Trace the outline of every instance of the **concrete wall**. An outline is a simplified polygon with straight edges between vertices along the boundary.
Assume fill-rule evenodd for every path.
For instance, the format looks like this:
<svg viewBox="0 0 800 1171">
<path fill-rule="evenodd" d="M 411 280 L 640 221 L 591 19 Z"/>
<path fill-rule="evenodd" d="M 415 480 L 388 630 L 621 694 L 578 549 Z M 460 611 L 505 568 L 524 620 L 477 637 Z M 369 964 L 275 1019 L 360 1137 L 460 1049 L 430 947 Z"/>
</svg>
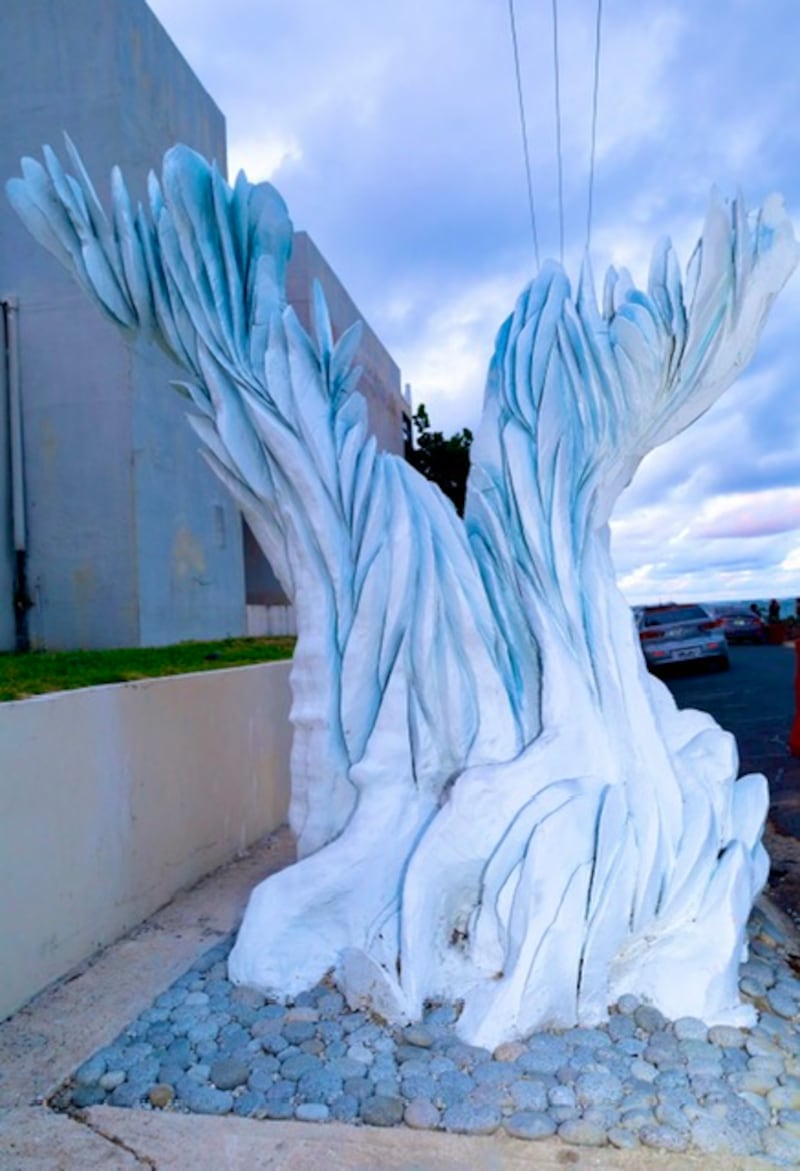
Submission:
<svg viewBox="0 0 800 1171">
<path fill-rule="evenodd" d="M 184 376 L 159 352 L 140 342 L 128 346 L 45 251 L 32 240 L 0 196 L 0 294 L 18 297 L 28 533 L 27 587 L 34 604 L 27 618 L 31 646 L 53 649 L 148 645 L 243 634 L 264 624 L 248 625 L 246 607 L 285 607 L 288 601 L 253 539 L 243 541 L 238 510 L 196 452 L 198 443 L 183 417 L 185 403 L 167 384 Z M 185 142 L 226 168 L 224 118 L 143 0 L 1 0 L 0 5 L 0 179 L 18 172 L 20 155 L 39 154 L 43 142 L 62 152 L 62 131 L 70 133 L 105 200 L 111 166 L 120 163 L 135 203 L 146 196 L 146 173 L 176 141 Z M 400 369 L 367 325 L 358 357 L 371 427 L 381 448 L 402 454 L 406 405 L 400 390 Z M 318 278 L 326 292 L 336 337 L 362 315 L 305 231 L 296 233 L 286 295 L 308 329 L 312 284 Z M 0 400 L 0 650 L 14 648 L 13 563 L 9 532 L 5 402 Z"/>
<path fill-rule="evenodd" d="M 299 231 L 294 233 L 292 255 L 287 272 L 287 298 L 307 331 L 313 334 L 311 326 L 312 282 L 318 280 L 325 294 L 335 340 L 357 319 L 363 322 L 362 340 L 356 359 L 363 369 L 359 390 L 366 397 L 370 427 L 380 449 L 402 455 L 404 448 L 403 414 L 410 411 L 402 394 L 399 368 L 359 311 L 346 289 L 306 232 Z"/>
<path fill-rule="evenodd" d="M 296 231 L 293 238 L 292 253 L 287 271 L 287 301 L 294 309 L 302 325 L 313 338 L 312 315 L 313 284 L 318 280 L 324 292 L 330 315 L 334 341 L 357 320 L 363 324 L 362 340 L 354 363 L 363 367 L 359 388 L 366 401 L 370 431 L 375 437 L 379 449 L 403 456 L 405 441 L 404 415 L 410 417 L 410 408 L 402 393 L 400 370 L 380 340 L 364 319 L 344 286 L 306 231 Z M 289 601 L 252 535 L 245 525 L 245 575 L 248 610 L 248 633 L 295 632 L 294 616 L 286 613 Z"/>
<path fill-rule="evenodd" d="M 149 346 L 133 371 L 132 452 L 133 497 L 136 503 L 135 555 L 140 645 L 149 646 L 189 639 L 205 639 L 246 633 L 244 566 L 241 516 L 229 493 L 199 455 L 200 444 L 186 419 L 187 401 L 162 380 L 165 361 Z"/>
<path fill-rule="evenodd" d="M 112 324 L 105 322 L 60 266 L 33 241 L 0 195 L 0 295 L 18 295 L 29 541 L 30 634 L 33 644 L 53 648 L 161 644 L 188 638 L 233 636 L 245 631 L 244 570 L 238 511 L 197 453 L 198 442 L 183 418 L 185 403 L 167 384 L 182 374 L 159 352 L 141 343 L 129 347 Z M 147 172 L 176 141 L 184 141 L 225 166 L 225 120 L 143 0 L 4 0 L 0 6 L 0 179 L 18 173 L 21 154 L 38 154 L 47 141 L 63 154 L 62 130 L 74 139 L 105 200 L 111 166 L 120 163 L 135 202 L 145 196 Z M 7 593 L 10 561 L 4 525 L 0 526 L 0 649 L 9 649 Z M 6 493 L 0 456 L 0 497 Z M 3 408 L 0 404 L 0 439 L 3 443 Z"/>
<path fill-rule="evenodd" d="M 61 693 L 0 706 L 0 1018 L 10 1014 L 42 988 L 147 917 L 180 891 L 286 821 L 289 796 L 290 722 L 289 661 Z"/>
<path fill-rule="evenodd" d="M 7 374 L 5 344 L 5 324 L 3 306 L 0 302 L 0 650 L 11 648 L 15 645 L 15 627 L 13 603 L 14 575 L 12 516 L 9 400 L 6 382 Z"/>
</svg>

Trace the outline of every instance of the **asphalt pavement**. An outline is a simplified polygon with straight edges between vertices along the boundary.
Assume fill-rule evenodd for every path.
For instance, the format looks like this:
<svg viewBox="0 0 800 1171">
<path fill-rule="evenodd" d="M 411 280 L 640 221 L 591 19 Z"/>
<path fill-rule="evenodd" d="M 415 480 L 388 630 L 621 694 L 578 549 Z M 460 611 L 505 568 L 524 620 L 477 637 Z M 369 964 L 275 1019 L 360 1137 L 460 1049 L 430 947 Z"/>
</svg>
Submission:
<svg viewBox="0 0 800 1171">
<path fill-rule="evenodd" d="M 730 646 L 730 671 L 722 673 L 710 673 L 692 665 L 676 668 L 662 677 L 681 708 L 692 707 L 709 712 L 723 728 L 734 734 L 739 748 L 740 774 L 756 772 L 766 775 L 770 791 L 770 808 L 766 842 L 772 862 L 768 894 L 800 924 L 800 759 L 789 754 L 788 740 L 795 714 L 795 675 L 797 658 L 794 643 L 780 645 Z"/>
</svg>

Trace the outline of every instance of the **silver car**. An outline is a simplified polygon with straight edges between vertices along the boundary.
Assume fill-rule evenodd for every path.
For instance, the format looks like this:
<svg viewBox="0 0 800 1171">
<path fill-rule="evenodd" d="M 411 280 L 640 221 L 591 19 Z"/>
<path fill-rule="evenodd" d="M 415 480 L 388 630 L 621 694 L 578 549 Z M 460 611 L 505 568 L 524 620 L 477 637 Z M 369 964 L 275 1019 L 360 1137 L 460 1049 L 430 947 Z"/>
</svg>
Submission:
<svg viewBox="0 0 800 1171">
<path fill-rule="evenodd" d="M 716 618 L 699 604 L 669 604 L 641 607 L 636 619 L 645 660 L 651 670 L 688 661 L 708 662 L 715 670 L 724 671 L 729 669 L 728 646 L 721 620 Z"/>
</svg>

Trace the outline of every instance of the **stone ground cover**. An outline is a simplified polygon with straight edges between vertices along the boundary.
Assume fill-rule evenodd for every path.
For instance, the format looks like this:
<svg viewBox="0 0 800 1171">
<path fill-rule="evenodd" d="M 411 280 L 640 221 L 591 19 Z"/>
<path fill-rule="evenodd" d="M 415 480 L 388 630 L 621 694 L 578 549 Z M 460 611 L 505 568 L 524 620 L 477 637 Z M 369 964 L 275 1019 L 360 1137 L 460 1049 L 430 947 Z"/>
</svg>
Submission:
<svg viewBox="0 0 800 1171">
<path fill-rule="evenodd" d="M 503 1044 L 493 1053 L 464 1044 L 453 1033 L 458 1007 L 450 1004 L 429 1005 L 422 1023 L 394 1030 L 362 1011 L 350 1011 L 334 986 L 324 982 L 284 1006 L 252 991 L 233 987 L 226 977 L 226 958 L 232 939 L 211 949 L 110 1044 L 87 1061 L 54 1097 L 52 1106 L 70 1111 L 97 1104 L 279 1119 L 412 1127 L 485 1135 L 502 1128 L 515 1137 L 532 1140 L 554 1135 L 573 1145 L 760 1154 L 780 1166 L 800 1165 L 800 983 L 792 941 L 757 908 L 750 922 L 751 954 L 740 975 L 742 994 L 760 1011 L 755 1028 L 712 1027 L 689 1017 L 671 1023 L 654 1007 L 623 996 L 605 1026 L 535 1034 L 525 1041 Z"/>
</svg>

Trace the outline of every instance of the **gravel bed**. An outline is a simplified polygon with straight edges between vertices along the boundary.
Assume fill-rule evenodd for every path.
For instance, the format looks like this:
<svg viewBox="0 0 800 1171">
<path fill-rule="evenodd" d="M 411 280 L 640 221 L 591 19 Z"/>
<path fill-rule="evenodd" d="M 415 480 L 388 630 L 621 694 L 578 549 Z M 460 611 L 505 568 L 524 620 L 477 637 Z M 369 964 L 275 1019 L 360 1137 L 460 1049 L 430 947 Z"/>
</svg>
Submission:
<svg viewBox="0 0 800 1171">
<path fill-rule="evenodd" d="M 447 1004 L 429 1005 L 421 1023 L 393 1030 L 362 1011 L 350 1011 L 335 987 L 325 981 L 285 1005 L 267 1001 L 260 993 L 232 986 L 226 977 L 226 958 L 232 939 L 211 949 L 108 1046 L 95 1054 L 51 1100 L 56 1109 L 81 1109 L 95 1104 L 261 1118 L 411 1127 L 467 1134 L 490 1134 L 500 1129 L 517 1138 L 531 1141 L 555 1135 L 570 1145 L 763 1155 L 779 1166 L 800 1166 L 800 987 L 791 941 L 757 909 L 750 921 L 751 955 L 740 971 L 740 988 L 760 1013 L 755 1028 L 711 1027 L 691 1018 L 669 1022 L 654 1007 L 623 996 L 605 1026 L 536 1033 L 523 1042 L 505 1043 L 492 1053 L 463 1043 L 454 1035 L 457 1007 Z"/>
</svg>

